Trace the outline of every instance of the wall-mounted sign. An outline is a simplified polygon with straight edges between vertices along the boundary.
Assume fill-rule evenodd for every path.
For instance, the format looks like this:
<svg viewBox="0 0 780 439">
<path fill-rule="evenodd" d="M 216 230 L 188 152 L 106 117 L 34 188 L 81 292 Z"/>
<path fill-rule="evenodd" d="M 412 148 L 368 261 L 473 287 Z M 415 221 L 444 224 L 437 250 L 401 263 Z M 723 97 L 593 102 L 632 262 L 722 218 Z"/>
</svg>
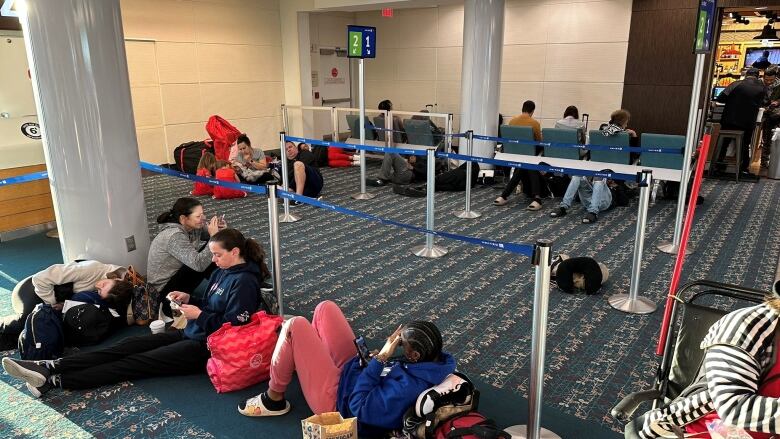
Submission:
<svg viewBox="0 0 780 439">
<path fill-rule="evenodd" d="M 348 25 L 348 58 L 376 58 L 376 27 Z"/>
<path fill-rule="evenodd" d="M 22 133 L 29 138 L 37 140 L 41 140 L 41 134 L 40 127 L 38 123 L 29 122 L 22 124 L 21 129 Z"/>
</svg>

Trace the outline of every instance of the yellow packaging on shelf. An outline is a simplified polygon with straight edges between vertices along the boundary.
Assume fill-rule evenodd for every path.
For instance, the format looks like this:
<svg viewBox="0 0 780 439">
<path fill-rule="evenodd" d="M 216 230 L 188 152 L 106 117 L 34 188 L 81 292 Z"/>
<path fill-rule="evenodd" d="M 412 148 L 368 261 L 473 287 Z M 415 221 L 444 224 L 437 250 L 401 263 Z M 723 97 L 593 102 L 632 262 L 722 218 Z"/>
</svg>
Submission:
<svg viewBox="0 0 780 439">
<path fill-rule="evenodd" d="M 339 412 L 329 412 L 316 415 L 314 415 L 301 421 L 302 425 L 303 439 L 358 439 L 357 428 L 357 418 L 352 418 L 344 419 Z"/>
</svg>

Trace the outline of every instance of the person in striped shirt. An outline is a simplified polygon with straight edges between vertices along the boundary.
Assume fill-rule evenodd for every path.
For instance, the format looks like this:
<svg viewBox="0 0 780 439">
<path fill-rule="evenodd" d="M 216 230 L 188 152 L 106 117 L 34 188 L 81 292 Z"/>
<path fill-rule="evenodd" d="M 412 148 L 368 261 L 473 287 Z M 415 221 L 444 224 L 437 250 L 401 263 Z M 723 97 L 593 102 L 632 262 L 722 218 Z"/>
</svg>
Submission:
<svg viewBox="0 0 780 439">
<path fill-rule="evenodd" d="M 761 379 L 772 366 L 775 353 L 775 335 L 780 313 L 780 280 L 774 286 L 774 294 L 763 304 L 737 310 L 726 315 L 712 326 L 699 347 L 706 351 L 698 379 L 667 406 L 650 411 L 627 426 L 625 436 L 631 438 L 681 437 L 682 432 L 691 432 L 689 424 L 714 411 L 724 423 L 747 431 L 774 434 L 780 433 L 780 398 L 757 395 Z M 701 435 L 693 437 L 709 437 Z"/>
</svg>

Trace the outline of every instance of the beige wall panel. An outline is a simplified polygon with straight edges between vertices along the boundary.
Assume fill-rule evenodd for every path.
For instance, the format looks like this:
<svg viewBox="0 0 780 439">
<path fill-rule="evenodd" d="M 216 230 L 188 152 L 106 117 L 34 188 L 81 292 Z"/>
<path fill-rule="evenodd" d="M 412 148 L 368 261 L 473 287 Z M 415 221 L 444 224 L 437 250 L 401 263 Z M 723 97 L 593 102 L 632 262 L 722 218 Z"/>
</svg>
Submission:
<svg viewBox="0 0 780 439">
<path fill-rule="evenodd" d="M 555 44 L 548 46 L 545 71 L 545 81 L 602 82 L 613 82 L 622 83 L 624 79 L 628 42 L 610 43 Z"/>
<path fill-rule="evenodd" d="M 550 15 L 550 7 L 542 3 L 534 1 L 535 2 L 523 2 L 523 7 L 513 7 L 517 4 L 511 4 L 507 2 L 505 13 L 504 40 L 504 45 L 521 44 L 543 44 L 547 42 L 549 32 L 555 31 L 555 27 L 551 27 L 551 23 L 554 23 Z"/>
<path fill-rule="evenodd" d="M 229 120 L 233 119 L 259 117 L 257 100 L 260 96 L 258 83 L 212 83 L 212 84 L 201 84 L 202 104 L 202 120 L 206 120 L 212 115 L 219 115 Z"/>
<path fill-rule="evenodd" d="M 394 48 L 399 48 L 400 23 L 397 17 L 389 18 L 382 17 L 379 11 L 371 11 L 367 12 L 360 12 L 356 13 L 355 23 L 363 25 L 376 27 L 377 31 L 377 49 Z M 382 55 L 382 50 L 377 50 L 378 55 Z"/>
<path fill-rule="evenodd" d="M 202 44 L 198 43 L 196 51 L 197 61 L 197 68 L 200 83 L 227 82 L 248 82 L 250 79 L 248 58 L 250 53 L 250 46 L 245 45 L 227 44 Z M 235 62 L 227 64 L 226 60 L 234 60 Z"/>
<path fill-rule="evenodd" d="M 597 2 L 553 5 L 549 7 L 550 16 L 555 18 L 551 23 L 551 27 L 548 36 L 548 43 L 574 43 L 628 41 L 632 6 L 632 0 L 610 0 Z"/>
<path fill-rule="evenodd" d="M 502 62 L 501 81 L 543 81 L 545 78 L 545 69 L 546 45 L 538 44 L 540 45 L 505 45 L 503 53 Z"/>
<path fill-rule="evenodd" d="M 426 105 L 435 103 L 436 85 L 436 81 L 399 81 L 396 85 L 398 89 L 398 103 L 393 99 L 394 108 L 398 110 L 409 111 L 417 111 Z"/>
<path fill-rule="evenodd" d="M 407 48 L 398 50 L 398 61 L 397 78 L 400 80 L 413 80 L 434 81 L 436 78 L 436 67 L 437 65 L 435 48 Z"/>
<path fill-rule="evenodd" d="M 131 87 L 131 94 L 136 128 L 159 126 L 163 125 L 162 110 L 162 106 L 159 86 L 152 86 L 148 87 Z"/>
<path fill-rule="evenodd" d="M 195 40 L 194 4 L 190 1 L 174 0 L 121 0 L 121 9 L 125 38 L 139 38 L 152 39 L 158 41 L 172 41 L 189 42 Z"/>
<path fill-rule="evenodd" d="M 201 121 L 201 105 L 200 89 L 197 84 L 168 84 L 161 86 L 164 119 L 166 124 L 178 124 L 196 122 Z"/>
<path fill-rule="evenodd" d="M 553 86 L 545 86 L 544 91 L 544 97 L 540 117 L 549 118 L 560 118 L 567 106 L 572 105 L 577 106 L 581 114 L 586 113 L 590 114 L 591 122 L 598 120 L 608 120 L 611 112 L 620 108 L 622 100 L 623 83 L 558 83 Z M 591 123 L 591 126 L 599 127 Z"/>
<path fill-rule="evenodd" d="M 422 9 L 406 9 L 396 10 L 397 19 L 400 23 L 399 47 L 403 48 L 416 47 L 436 47 L 438 43 L 437 8 L 424 8 Z"/>
<path fill-rule="evenodd" d="M 248 46 L 248 57 L 245 62 L 249 70 L 248 75 L 250 81 L 267 81 L 280 82 L 284 81 L 282 67 L 282 49 L 278 46 Z"/>
<path fill-rule="evenodd" d="M 169 162 L 166 152 L 165 139 L 165 133 L 163 127 L 156 127 L 158 128 L 139 129 L 136 131 L 137 135 L 140 160 L 157 164 Z"/>
<path fill-rule="evenodd" d="M 198 140 L 203 140 L 209 138 L 208 134 L 205 129 L 205 122 L 200 122 L 198 123 L 166 125 L 165 130 L 167 142 L 167 146 L 166 150 L 168 155 L 167 161 L 171 162 L 173 159 L 173 150 L 182 143 Z"/>
<path fill-rule="evenodd" d="M 354 24 L 354 19 L 342 15 L 328 14 L 320 14 L 318 18 L 319 45 L 323 47 L 346 47 L 347 43 L 347 25 Z"/>
<path fill-rule="evenodd" d="M 239 7 L 249 7 L 272 10 L 279 10 L 279 0 L 193 0 L 194 2 L 218 4 Z"/>
<path fill-rule="evenodd" d="M 146 86 L 159 84 L 158 74 L 157 73 L 158 69 L 156 64 L 155 43 L 151 42 L 127 41 L 125 45 L 127 58 L 129 79 L 131 86 Z"/>
<path fill-rule="evenodd" d="M 535 102 L 536 106 L 535 116 L 541 116 L 543 91 L 545 89 L 543 82 L 501 82 L 499 112 L 507 118 L 520 114 L 523 102 L 527 100 L 531 100 Z"/>
<path fill-rule="evenodd" d="M 278 117 L 281 113 L 281 106 L 284 102 L 284 87 L 282 82 L 263 82 L 261 83 L 256 83 L 257 91 L 256 100 L 253 104 L 254 108 L 253 113 L 256 114 L 252 117 Z"/>
<path fill-rule="evenodd" d="M 440 81 L 442 80 L 436 82 L 436 97 L 435 102 L 437 103 L 439 112 L 450 113 L 460 113 L 461 93 L 461 81 Z"/>
<path fill-rule="evenodd" d="M 262 117 L 256 118 L 235 120 L 235 126 L 248 135 L 252 142 L 254 148 L 261 148 L 264 150 L 279 149 L 279 133 L 282 129 L 279 117 Z"/>
<path fill-rule="evenodd" d="M 159 42 L 156 44 L 157 64 L 159 72 L 159 80 L 161 84 L 170 83 L 198 83 L 198 76 L 196 56 L 196 47 L 195 43 L 181 43 Z"/>
<path fill-rule="evenodd" d="M 281 45 L 280 22 L 278 11 L 260 9 L 253 7 L 244 7 L 227 4 L 219 4 L 195 2 L 194 7 L 195 23 L 197 27 L 197 41 L 203 43 L 247 44 L 268 45 Z"/>
<path fill-rule="evenodd" d="M 463 46 L 463 35 L 464 13 L 463 8 L 458 5 L 453 7 L 442 7 L 438 8 L 438 24 L 437 28 L 438 36 L 438 46 L 442 47 Z"/>
<path fill-rule="evenodd" d="M 437 68 L 436 79 L 440 81 L 461 81 L 462 65 L 462 47 L 447 47 L 436 49 L 436 56 Z"/>
<path fill-rule="evenodd" d="M 399 62 L 398 56 L 399 54 L 399 49 L 386 48 L 378 51 L 376 59 L 370 59 L 365 61 L 365 78 L 373 80 L 394 80 L 398 78 L 396 70 L 407 63 Z M 408 49 L 406 49 L 400 52 L 404 52 Z"/>
<path fill-rule="evenodd" d="M 385 99 L 390 99 L 396 107 L 400 101 L 399 81 L 389 80 L 373 80 L 365 79 L 365 102 L 366 108 L 376 109 L 379 103 L 380 102 Z"/>
</svg>

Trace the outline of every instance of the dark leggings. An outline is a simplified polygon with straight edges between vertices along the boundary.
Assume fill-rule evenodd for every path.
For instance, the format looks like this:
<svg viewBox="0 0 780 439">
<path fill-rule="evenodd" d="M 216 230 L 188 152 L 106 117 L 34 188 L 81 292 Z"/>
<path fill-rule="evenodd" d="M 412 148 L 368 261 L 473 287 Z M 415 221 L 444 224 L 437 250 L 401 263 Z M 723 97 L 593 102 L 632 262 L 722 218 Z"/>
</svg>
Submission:
<svg viewBox="0 0 780 439">
<path fill-rule="evenodd" d="M 510 180 L 501 195 L 502 198 L 507 199 L 515 190 L 520 182 L 522 181 L 523 185 L 523 193 L 532 198 L 539 199 L 550 194 L 547 189 L 542 175 L 537 171 L 532 171 L 521 169 L 515 169 Z"/>
<path fill-rule="evenodd" d="M 13 314 L 0 317 L 0 350 L 7 350 L 17 348 L 18 337 L 23 329 L 27 317 L 34 309 L 38 303 L 43 303 L 41 299 L 36 295 L 32 283 L 30 276 L 17 284 L 11 295 Z"/>
<path fill-rule="evenodd" d="M 194 270 L 186 265 L 183 265 L 166 284 L 159 293 L 163 307 L 163 313 L 168 316 L 172 315 L 170 306 L 170 302 L 166 297 L 171 291 L 180 291 L 190 294 L 200 285 L 203 280 L 208 279 L 217 266 L 212 262 L 204 271 L 200 272 Z"/>
</svg>

